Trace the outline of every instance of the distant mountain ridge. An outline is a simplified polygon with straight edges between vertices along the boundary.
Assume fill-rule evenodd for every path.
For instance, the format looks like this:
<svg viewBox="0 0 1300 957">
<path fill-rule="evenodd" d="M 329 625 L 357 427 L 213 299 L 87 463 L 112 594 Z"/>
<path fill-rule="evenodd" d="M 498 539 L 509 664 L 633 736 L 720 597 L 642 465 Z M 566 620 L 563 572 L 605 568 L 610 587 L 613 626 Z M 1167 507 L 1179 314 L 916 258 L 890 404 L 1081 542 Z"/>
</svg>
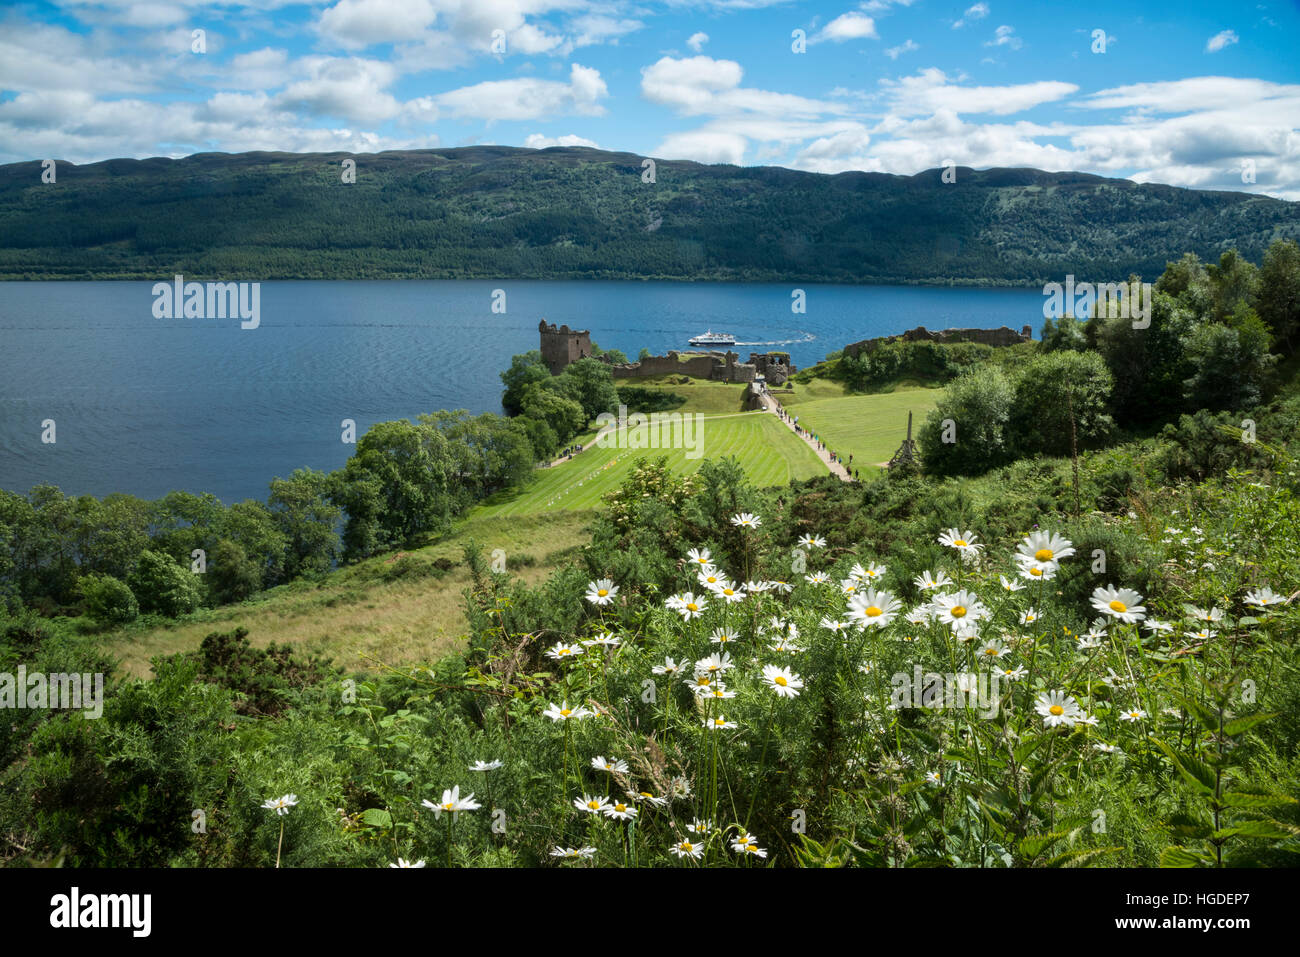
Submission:
<svg viewBox="0 0 1300 957">
<path fill-rule="evenodd" d="M 1039 285 L 1073 274 L 1082 281 L 1122 281 L 1134 272 L 1152 281 L 1170 261 L 1189 249 L 1208 259 L 1233 246 L 1256 263 L 1275 238 L 1300 238 L 1300 204 L 1239 192 L 1201 191 L 1070 172 L 957 168 L 955 183 L 943 183 L 938 168 L 911 176 L 858 172 L 820 174 L 775 167 L 708 166 L 686 161 L 655 160 L 654 183 L 644 182 L 644 156 L 574 147 L 544 149 L 479 146 L 367 154 L 205 153 L 178 159 L 118 159 L 80 166 L 59 162 L 55 184 L 44 184 L 39 161 L 0 165 L 0 279 L 218 279 L 233 280 L 422 278 L 639 279 Z M 356 183 L 342 182 L 345 159 L 356 160 Z"/>
</svg>

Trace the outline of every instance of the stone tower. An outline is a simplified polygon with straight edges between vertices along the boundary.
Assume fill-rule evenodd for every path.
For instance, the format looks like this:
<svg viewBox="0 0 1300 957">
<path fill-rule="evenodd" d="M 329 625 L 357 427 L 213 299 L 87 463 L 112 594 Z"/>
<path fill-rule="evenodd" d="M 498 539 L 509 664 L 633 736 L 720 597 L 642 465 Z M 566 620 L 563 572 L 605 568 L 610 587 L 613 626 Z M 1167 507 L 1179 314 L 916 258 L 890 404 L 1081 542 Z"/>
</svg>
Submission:
<svg viewBox="0 0 1300 957">
<path fill-rule="evenodd" d="M 543 361 L 553 376 L 561 373 L 566 366 L 575 361 L 592 355 L 589 330 L 570 330 L 567 325 L 562 325 L 557 329 L 555 325 L 542 320 L 539 324 L 540 346 Z"/>
</svg>

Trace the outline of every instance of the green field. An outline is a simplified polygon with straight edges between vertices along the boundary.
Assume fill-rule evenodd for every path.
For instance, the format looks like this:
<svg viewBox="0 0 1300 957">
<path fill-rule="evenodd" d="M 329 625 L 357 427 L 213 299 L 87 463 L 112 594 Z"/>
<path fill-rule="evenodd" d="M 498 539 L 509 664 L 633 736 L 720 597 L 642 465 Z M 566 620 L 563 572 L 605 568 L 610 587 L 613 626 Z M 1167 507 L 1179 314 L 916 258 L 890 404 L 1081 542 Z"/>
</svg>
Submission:
<svg viewBox="0 0 1300 957">
<path fill-rule="evenodd" d="M 888 462 L 905 438 L 908 412 L 914 413 L 913 436 L 936 403 L 943 390 L 923 388 L 899 388 L 889 393 L 858 395 L 846 395 L 839 384 L 816 378 L 807 384 L 796 384 L 794 396 L 780 395 L 779 399 L 791 414 L 799 416 L 801 426 L 819 434 L 828 447 L 846 458 L 853 454 L 853 467 L 860 469 Z"/>
<path fill-rule="evenodd" d="M 736 456 L 751 482 L 759 486 L 773 486 L 826 474 L 827 470 L 810 449 L 769 412 L 751 412 L 703 417 L 699 431 L 699 457 L 689 459 L 684 448 L 627 449 L 627 431 L 619 432 L 618 447 L 592 447 L 560 465 L 540 471 L 534 482 L 477 508 L 473 515 L 490 517 L 542 514 L 599 507 L 603 496 L 618 488 L 638 460 L 667 455 L 671 467 L 678 472 L 694 472 L 704 460 Z"/>
</svg>

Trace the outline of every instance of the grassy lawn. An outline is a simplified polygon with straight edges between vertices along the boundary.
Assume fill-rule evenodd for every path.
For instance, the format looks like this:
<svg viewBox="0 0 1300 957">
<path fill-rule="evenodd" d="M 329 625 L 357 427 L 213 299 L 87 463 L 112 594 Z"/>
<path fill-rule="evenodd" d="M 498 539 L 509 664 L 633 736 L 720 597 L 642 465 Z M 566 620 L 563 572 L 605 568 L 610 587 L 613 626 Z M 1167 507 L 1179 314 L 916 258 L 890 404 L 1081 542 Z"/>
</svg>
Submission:
<svg viewBox="0 0 1300 957">
<path fill-rule="evenodd" d="M 700 457 L 688 458 L 686 448 L 637 448 L 593 446 L 567 462 L 540 472 L 534 482 L 522 490 L 513 490 L 475 509 L 475 516 L 505 516 L 545 514 L 600 507 L 602 497 L 618 487 L 638 460 L 666 455 L 672 468 L 679 472 L 694 472 L 705 459 L 736 456 L 753 484 L 770 487 L 827 473 L 812 451 L 769 412 L 751 412 L 705 417 L 700 423 L 697 438 Z M 619 445 L 626 446 L 627 432 L 620 432 Z"/>
<path fill-rule="evenodd" d="M 320 651 L 348 670 L 374 671 L 377 666 L 365 654 L 389 664 L 433 660 L 453 649 L 466 633 L 462 592 L 471 579 L 461 549 L 470 538 L 479 543 L 489 563 L 494 549 L 504 549 L 511 572 L 531 584 L 548 576 L 562 559 L 562 553 L 589 540 L 584 530 L 592 515 L 567 511 L 548 516 L 510 518 L 471 517 L 444 540 L 426 547 L 376 558 L 335 571 L 320 584 L 302 581 L 277 588 L 249 603 L 205 611 L 176 622 L 134 626 L 104 635 L 106 649 L 122 659 L 122 669 L 135 676 L 149 677 L 151 657 L 196 649 L 208 633 L 246 627 L 253 645 L 290 642 L 307 651 Z M 450 570 L 440 571 L 432 564 L 442 557 L 456 564 Z"/>
<path fill-rule="evenodd" d="M 846 395 L 841 385 L 824 379 L 816 379 L 806 384 L 796 384 L 794 395 L 778 397 L 791 414 L 799 416 L 799 424 L 819 434 L 830 448 L 845 457 L 853 455 L 853 468 L 887 463 L 905 438 L 908 412 L 914 413 L 913 436 L 937 401 L 942 390 L 901 386 L 888 393 L 860 395 Z"/>
<path fill-rule="evenodd" d="M 676 393 L 686 399 L 686 403 L 672 410 L 698 412 L 709 415 L 738 413 L 744 411 L 744 401 L 748 386 L 744 384 L 726 383 L 691 378 L 684 376 L 661 376 L 643 379 L 618 379 L 615 384 L 620 387 L 631 386 L 658 392 Z"/>
</svg>

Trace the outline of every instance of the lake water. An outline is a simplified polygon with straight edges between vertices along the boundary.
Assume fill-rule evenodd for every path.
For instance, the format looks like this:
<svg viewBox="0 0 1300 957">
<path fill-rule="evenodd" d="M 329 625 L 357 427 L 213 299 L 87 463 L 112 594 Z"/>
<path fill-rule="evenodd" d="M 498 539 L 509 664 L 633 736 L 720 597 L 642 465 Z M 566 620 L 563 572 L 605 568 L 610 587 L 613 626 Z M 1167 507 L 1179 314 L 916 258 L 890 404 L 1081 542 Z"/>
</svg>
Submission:
<svg viewBox="0 0 1300 957">
<path fill-rule="evenodd" d="M 663 282 L 290 281 L 261 283 L 259 327 L 241 330 L 238 319 L 157 319 L 151 282 L 0 282 L 0 487 L 19 492 L 46 481 L 71 494 L 104 495 L 117 490 L 152 499 L 174 489 L 213 493 L 226 502 L 266 497 L 268 481 L 304 465 L 329 471 L 343 464 L 353 447 L 341 442 L 340 420 L 355 419 L 358 438 L 371 424 L 444 408 L 500 412 L 500 372 L 515 354 L 538 348 L 538 320 L 588 329 L 600 347 L 621 349 L 634 359 L 643 346 L 660 355 L 708 329 L 737 336 L 739 354 L 781 348 L 801 368 L 850 342 L 914 328 L 1041 326 L 1043 297 L 1038 290 L 806 285 L 806 314 L 791 313 L 791 285 Z M 505 313 L 491 311 L 494 288 L 506 292 Z M 55 443 L 42 443 L 43 421 L 55 420 Z"/>
</svg>

